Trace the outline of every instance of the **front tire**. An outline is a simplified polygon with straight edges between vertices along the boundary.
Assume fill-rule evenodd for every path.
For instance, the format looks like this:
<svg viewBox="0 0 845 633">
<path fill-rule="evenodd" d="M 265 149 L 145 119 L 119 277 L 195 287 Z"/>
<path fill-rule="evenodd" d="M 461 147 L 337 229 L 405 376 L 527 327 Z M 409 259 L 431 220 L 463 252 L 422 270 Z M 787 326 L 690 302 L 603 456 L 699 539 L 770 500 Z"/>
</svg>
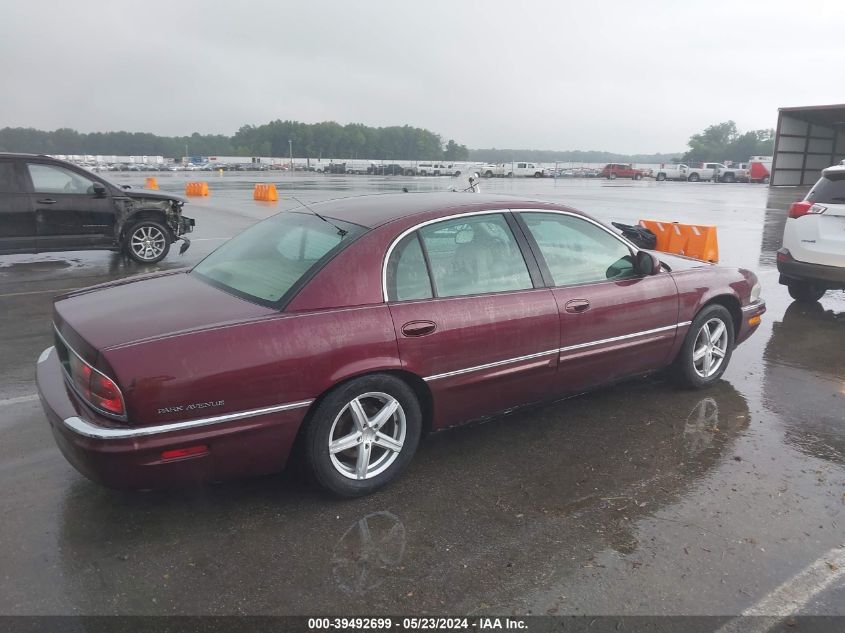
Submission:
<svg viewBox="0 0 845 633">
<path fill-rule="evenodd" d="M 713 304 L 701 310 L 692 323 L 679 353 L 672 367 L 673 376 L 681 386 L 693 389 L 701 389 L 709 386 L 721 378 L 729 363 L 734 345 L 734 325 L 730 312 L 723 305 Z"/>
<path fill-rule="evenodd" d="M 385 374 L 375 374 L 351 380 L 337 387 L 324 398 L 313 412 L 307 427 L 304 446 L 306 462 L 311 473 L 319 485 L 333 494 L 343 497 L 355 497 L 369 494 L 387 485 L 401 473 L 413 457 L 420 439 L 422 419 L 419 403 L 412 389 L 399 378 Z"/>
<path fill-rule="evenodd" d="M 166 227 L 157 221 L 149 220 L 142 220 L 129 228 L 125 233 L 124 248 L 129 257 L 140 264 L 154 264 L 162 260 L 168 253 L 172 240 L 170 232 Z"/>
<path fill-rule="evenodd" d="M 826 291 L 824 287 L 818 285 L 811 282 L 803 281 L 790 281 L 787 287 L 789 294 L 794 300 L 804 303 L 812 303 L 816 302 L 822 298 Z"/>
</svg>

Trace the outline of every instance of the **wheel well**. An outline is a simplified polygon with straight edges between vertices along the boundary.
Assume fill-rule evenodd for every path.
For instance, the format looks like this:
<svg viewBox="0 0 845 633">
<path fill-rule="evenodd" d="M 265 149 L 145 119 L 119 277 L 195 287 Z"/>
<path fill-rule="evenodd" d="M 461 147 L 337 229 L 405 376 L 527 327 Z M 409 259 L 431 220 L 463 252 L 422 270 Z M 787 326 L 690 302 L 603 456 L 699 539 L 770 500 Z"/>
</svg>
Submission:
<svg viewBox="0 0 845 633">
<path fill-rule="evenodd" d="M 734 328 L 734 336 L 738 336 L 742 321 L 742 313 L 739 300 L 730 295 L 720 295 L 709 300 L 701 309 L 703 309 L 710 305 L 716 304 L 721 305 L 727 309 L 731 315 Z"/>
<path fill-rule="evenodd" d="M 121 240 L 126 236 L 126 230 L 141 221 L 146 220 L 152 220 L 161 223 L 167 230 L 171 232 L 171 239 L 172 237 L 172 230 L 167 221 L 166 215 L 160 211 L 156 210 L 141 210 L 127 217 L 121 229 Z"/>
<path fill-rule="evenodd" d="M 420 405 L 422 420 L 422 435 L 428 434 L 432 429 L 433 419 L 433 397 L 428 386 L 422 378 L 410 372 L 403 370 L 380 370 L 354 375 L 334 384 L 319 395 L 310 405 L 297 434 L 297 441 L 310 421 L 313 413 L 329 393 L 338 387 L 352 380 L 375 374 L 385 374 L 394 376 L 400 379 L 410 387 L 416 396 Z"/>
</svg>

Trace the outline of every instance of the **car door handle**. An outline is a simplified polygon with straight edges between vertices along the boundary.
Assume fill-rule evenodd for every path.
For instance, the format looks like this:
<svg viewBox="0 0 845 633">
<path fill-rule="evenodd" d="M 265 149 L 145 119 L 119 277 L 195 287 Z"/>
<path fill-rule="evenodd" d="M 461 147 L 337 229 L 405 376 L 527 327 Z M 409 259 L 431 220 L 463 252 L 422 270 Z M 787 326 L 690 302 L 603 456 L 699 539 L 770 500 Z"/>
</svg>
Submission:
<svg viewBox="0 0 845 633">
<path fill-rule="evenodd" d="M 590 301 L 583 299 L 577 299 L 569 301 L 565 304 L 565 311 L 569 313 L 581 313 L 589 310 L 590 306 Z"/>
<path fill-rule="evenodd" d="M 57 200 L 50 198 L 45 198 L 37 200 L 37 203 L 42 204 L 53 204 L 57 203 Z"/>
<path fill-rule="evenodd" d="M 407 337 L 418 337 L 427 335 L 433 333 L 436 329 L 436 323 L 429 321 L 412 321 L 403 325 L 401 329 L 402 334 Z"/>
</svg>

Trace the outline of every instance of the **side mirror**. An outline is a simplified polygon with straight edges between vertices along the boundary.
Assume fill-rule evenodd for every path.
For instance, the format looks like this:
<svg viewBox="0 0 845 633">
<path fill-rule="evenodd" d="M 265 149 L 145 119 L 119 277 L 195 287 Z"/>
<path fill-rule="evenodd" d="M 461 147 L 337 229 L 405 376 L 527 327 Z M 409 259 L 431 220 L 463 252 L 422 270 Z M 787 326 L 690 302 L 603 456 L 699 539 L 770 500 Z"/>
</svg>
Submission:
<svg viewBox="0 0 845 633">
<path fill-rule="evenodd" d="M 102 183 L 98 182 L 94 182 L 92 186 L 92 190 L 95 197 L 100 198 L 106 197 L 107 192 L 106 188 Z"/>
<path fill-rule="evenodd" d="M 638 251 L 636 256 L 637 270 L 641 273 L 647 275 L 654 275 L 660 272 L 661 264 L 658 258 L 649 252 L 645 251 Z"/>
</svg>

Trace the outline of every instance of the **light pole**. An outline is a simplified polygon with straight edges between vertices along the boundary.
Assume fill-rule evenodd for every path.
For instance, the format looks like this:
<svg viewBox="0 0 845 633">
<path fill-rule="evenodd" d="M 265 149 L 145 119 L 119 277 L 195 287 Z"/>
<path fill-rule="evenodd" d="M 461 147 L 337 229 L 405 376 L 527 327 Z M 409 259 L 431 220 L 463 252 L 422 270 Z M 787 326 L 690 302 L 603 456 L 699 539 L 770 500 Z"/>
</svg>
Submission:
<svg viewBox="0 0 845 633">
<path fill-rule="evenodd" d="M 293 140 L 289 139 L 289 148 L 290 168 L 292 174 L 294 170 L 293 166 L 292 153 L 292 141 Z"/>
</svg>

